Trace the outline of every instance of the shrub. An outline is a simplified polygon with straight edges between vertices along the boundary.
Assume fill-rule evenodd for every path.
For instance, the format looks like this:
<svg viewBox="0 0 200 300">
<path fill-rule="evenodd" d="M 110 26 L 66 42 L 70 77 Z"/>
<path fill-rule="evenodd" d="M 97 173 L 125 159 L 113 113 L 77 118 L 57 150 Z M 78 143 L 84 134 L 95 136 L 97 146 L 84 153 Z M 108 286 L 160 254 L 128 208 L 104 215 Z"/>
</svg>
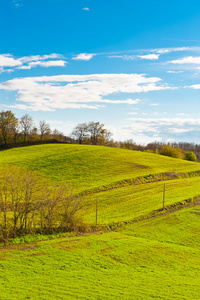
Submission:
<svg viewBox="0 0 200 300">
<path fill-rule="evenodd" d="M 173 148 L 172 146 L 168 145 L 163 145 L 161 149 L 160 154 L 163 155 L 175 158 L 183 159 L 184 157 L 184 155 L 181 149 L 179 148 Z"/>
<path fill-rule="evenodd" d="M 193 153 L 192 151 L 190 152 L 185 153 L 185 160 L 192 161 L 197 161 L 197 157 L 196 157 L 195 153 Z"/>
</svg>

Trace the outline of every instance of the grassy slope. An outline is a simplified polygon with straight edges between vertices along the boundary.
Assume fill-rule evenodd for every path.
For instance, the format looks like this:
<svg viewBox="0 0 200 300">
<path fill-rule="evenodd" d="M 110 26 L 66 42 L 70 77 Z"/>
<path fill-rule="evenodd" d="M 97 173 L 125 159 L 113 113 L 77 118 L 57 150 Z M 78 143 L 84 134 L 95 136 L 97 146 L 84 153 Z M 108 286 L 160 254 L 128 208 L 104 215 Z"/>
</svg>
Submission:
<svg viewBox="0 0 200 300">
<path fill-rule="evenodd" d="M 154 182 L 140 185 L 123 187 L 98 193 L 87 198 L 88 204 L 83 213 L 84 220 L 90 223 L 95 223 L 96 214 L 96 199 L 98 196 L 98 219 L 100 224 L 107 224 L 119 222 L 129 221 L 150 213 L 155 210 L 162 208 L 163 202 L 163 185 L 165 182 L 165 205 L 168 206 L 185 200 L 195 196 L 200 195 L 200 177 L 196 177 L 192 178 L 189 178 L 173 180 L 161 182 Z"/>
<path fill-rule="evenodd" d="M 66 181 L 76 187 L 76 191 L 81 191 L 94 188 L 122 180 L 150 174 L 154 174 L 164 172 L 170 172 L 174 171 L 181 172 L 200 170 L 200 166 L 199 163 L 193 163 L 181 160 L 148 153 L 104 147 L 97 146 L 75 145 L 67 145 L 54 144 L 50 145 L 45 145 L 17 148 L 1 152 L 0 159 L 0 163 L 11 164 L 18 165 L 36 170 L 44 174 L 51 179 L 55 181 Z"/>
<path fill-rule="evenodd" d="M 82 237 L 63 238 L 15 246 L 11 245 L 0 249 L 0 299 L 137 299 L 199 299 L 200 281 L 200 236 L 199 225 L 200 207 L 188 208 L 169 215 L 135 223 L 117 231 Z M 56 181 L 67 181 L 75 185 L 79 191 L 93 188 L 128 178 L 163 172 L 185 172 L 199 170 L 199 164 L 184 161 L 151 154 L 111 148 L 73 145 L 43 145 L 9 150 L 1 152 L 0 162 L 19 165 L 35 169 Z M 158 182 L 135 186 L 128 186 L 96 194 L 88 200 L 93 204 L 97 194 L 99 198 L 99 219 L 101 223 L 107 223 L 128 220 L 161 207 L 163 182 Z M 177 202 L 198 194 L 199 177 L 174 180 L 166 182 L 166 204 Z M 91 223 L 94 219 L 94 204 L 85 210 L 86 218 Z"/>
<path fill-rule="evenodd" d="M 176 171 L 181 172 L 186 172 L 200 169 L 199 163 L 194 163 L 153 154 L 112 148 L 94 146 L 78 145 L 57 145 L 53 144 L 20 148 L 13 149 L 1 152 L 0 162 L 15 164 L 37 170 L 53 180 L 58 181 L 66 181 L 76 186 L 76 190 L 82 191 L 87 189 L 91 189 L 122 180 L 155 173 Z M 154 210 L 162 207 L 162 198 L 163 182 L 155 182 L 141 185 L 120 187 L 114 189 L 88 196 L 86 200 L 88 205 L 83 212 L 84 220 L 90 223 L 95 223 L 95 202 L 97 195 L 99 204 L 98 213 L 98 221 L 102 224 L 106 224 L 131 220 L 135 218 L 149 213 Z M 168 181 L 165 182 L 166 186 L 166 205 L 181 201 L 199 194 L 200 177 L 194 177 Z"/>
<path fill-rule="evenodd" d="M 11 246 L 15 249 L 2 249 L 0 253 L 0 287 L 2 300 L 17 299 L 137 299 L 199 299 L 200 281 L 200 242 L 199 221 L 200 209 L 196 207 L 179 211 L 169 215 L 133 224 L 118 231 L 84 237 L 62 238 L 25 245 Z"/>
</svg>

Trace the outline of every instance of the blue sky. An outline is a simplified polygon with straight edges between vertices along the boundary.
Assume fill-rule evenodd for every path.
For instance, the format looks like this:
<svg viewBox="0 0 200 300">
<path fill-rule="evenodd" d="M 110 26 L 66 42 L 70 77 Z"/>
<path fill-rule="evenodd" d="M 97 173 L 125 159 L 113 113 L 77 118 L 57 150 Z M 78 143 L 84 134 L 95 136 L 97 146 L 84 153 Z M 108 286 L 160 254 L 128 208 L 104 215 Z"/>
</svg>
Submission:
<svg viewBox="0 0 200 300">
<path fill-rule="evenodd" d="M 18 118 L 27 113 L 32 116 L 36 124 L 41 120 L 47 121 L 52 129 L 56 128 L 69 135 L 73 128 L 79 123 L 91 121 L 100 121 L 113 132 L 113 138 L 117 140 L 124 140 L 130 138 L 139 143 L 147 143 L 153 141 L 184 141 L 200 143 L 200 107 L 199 103 L 200 89 L 200 1 L 122 0 L 59 0 L 55 1 L 49 0 L 0 0 L 0 110 L 11 109 Z"/>
</svg>

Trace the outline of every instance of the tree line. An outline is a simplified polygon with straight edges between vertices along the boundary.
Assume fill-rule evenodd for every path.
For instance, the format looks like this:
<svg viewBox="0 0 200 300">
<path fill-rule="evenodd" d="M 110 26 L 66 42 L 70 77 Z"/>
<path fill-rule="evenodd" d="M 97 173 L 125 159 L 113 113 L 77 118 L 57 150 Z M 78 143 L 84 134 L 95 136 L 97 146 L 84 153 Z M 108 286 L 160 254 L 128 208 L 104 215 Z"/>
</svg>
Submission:
<svg viewBox="0 0 200 300">
<path fill-rule="evenodd" d="M 44 121 L 40 121 L 38 125 L 36 126 L 31 116 L 27 114 L 24 115 L 18 120 L 12 111 L 9 110 L 5 111 L 0 111 L 0 142 L 1 146 L 7 146 L 11 144 L 15 145 L 19 143 L 24 143 L 28 141 L 41 141 L 50 139 L 54 139 L 60 141 L 67 142 L 68 140 L 61 131 L 60 133 L 57 129 L 52 131 L 49 124 Z"/>
<path fill-rule="evenodd" d="M 75 195 L 72 188 L 67 185 L 62 183 L 57 185 L 53 184 L 33 171 L 23 169 L 9 166 L 10 167 L 4 167 L 0 174 L 0 242 L 5 242 L 10 238 L 23 235 L 29 233 L 35 233 L 50 234 L 54 232 L 64 232 L 74 230 L 84 230 L 84 225 L 77 214 L 83 208 L 84 202 L 83 197 Z"/>
<path fill-rule="evenodd" d="M 0 111 L 0 144 L 2 148 L 6 148 L 10 145 L 24 144 L 27 142 L 55 140 L 59 142 L 70 143 L 88 144 L 97 145 L 105 145 L 109 140 L 111 136 L 111 132 L 107 129 L 106 129 L 104 125 L 99 122 L 92 122 L 79 124 L 75 127 L 70 136 L 66 136 L 61 132 L 56 129 L 52 131 L 49 124 L 42 119 L 37 126 L 34 122 L 31 116 L 27 114 L 23 115 L 20 119 L 17 119 L 13 112 L 9 110 L 5 111 Z"/>
<path fill-rule="evenodd" d="M 200 145 L 192 143 L 188 143 L 182 142 L 177 143 L 173 142 L 171 143 L 153 142 L 146 145 L 139 145 L 135 143 L 132 139 L 130 139 L 123 142 L 121 142 L 121 148 L 126 149 L 139 151 L 143 151 L 145 152 L 158 154 L 175 158 L 183 159 L 191 161 L 195 161 L 200 160 Z"/>
<path fill-rule="evenodd" d="M 123 141 L 114 141 L 112 138 L 112 134 L 109 129 L 107 129 L 103 123 L 91 121 L 91 122 L 78 124 L 71 132 L 70 136 L 65 135 L 56 129 L 52 131 L 49 124 L 43 120 L 36 126 L 31 116 L 26 114 L 19 119 L 16 118 L 12 111 L 8 110 L 0 112 L 0 147 L 5 148 L 15 146 L 20 146 L 32 144 L 35 142 L 50 142 L 55 141 L 65 143 L 98 145 L 132 150 L 143 151 L 184 159 L 195 161 L 200 159 L 200 145 L 192 143 L 181 142 L 177 143 L 175 142 L 167 143 L 155 142 L 144 145 L 135 143 L 132 139 L 130 139 Z"/>
</svg>

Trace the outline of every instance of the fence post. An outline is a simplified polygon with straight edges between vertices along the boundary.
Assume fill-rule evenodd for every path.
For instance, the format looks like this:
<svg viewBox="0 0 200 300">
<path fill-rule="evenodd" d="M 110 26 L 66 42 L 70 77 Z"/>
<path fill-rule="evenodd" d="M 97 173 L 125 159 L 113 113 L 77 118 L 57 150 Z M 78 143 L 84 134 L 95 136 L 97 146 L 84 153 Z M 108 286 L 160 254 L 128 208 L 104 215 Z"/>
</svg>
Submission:
<svg viewBox="0 0 200 300">
<path fill-rule="evenodd" d="M 96 199 L 96 225 L 97 227 L 97 223 L 98 213 L 98 196 Z"/>
<path fill-rule="evenodd" d="M 163 211 L 165 208 L 165 185 L 164 183 L 163 192 Z"/>
</svg>

